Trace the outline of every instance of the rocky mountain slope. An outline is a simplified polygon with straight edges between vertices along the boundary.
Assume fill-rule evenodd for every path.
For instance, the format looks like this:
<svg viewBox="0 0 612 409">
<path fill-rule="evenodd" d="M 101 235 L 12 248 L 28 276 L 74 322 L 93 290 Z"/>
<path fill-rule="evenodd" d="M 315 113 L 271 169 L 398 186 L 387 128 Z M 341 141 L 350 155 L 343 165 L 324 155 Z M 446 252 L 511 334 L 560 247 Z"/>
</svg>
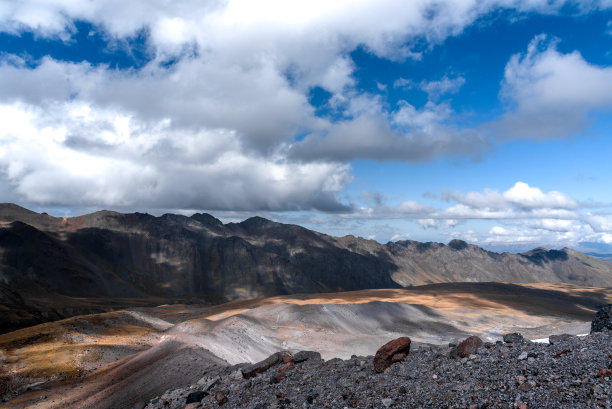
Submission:
<svg viewBox="0 0 612 409">
<path fill-rule="evenodd" d="M 493 253 L 455 239 L 448 244 L 403 241 L 384 244 L 350 236 L 338 238 L 315 232 L 296 225 L 287 225 L 256 217 L 237 223 L 224 224 L 209 214 L 195 214 L 190 217 L 168 214 L 158 217 L 140 213 L 126 214 L 104 211 L 72 218 L 59 218 L 33 212 L 12 204 L 0 204 L 0 307 L 7 313 L 0 327 L 16 327 L 23 318 L 29 323 L 46 320 L 45 316 L 63 316 L 56 309 L 40 310 L 44 300 L 60 300 L 66 311 L 72 308 L 71 299 L 78 297 L 131 300 L 155 297 L 166 300 L 192 298 L 200 302 L 215 302 L 234 299 L 284 294 L 330 292 L 380 288 L 398 288 L 402 286 L 443 282 L 481 281 L 569 283 L 605 287 L 612 287 L 612 265 L 568 249 L 558 250 L 537 249 L 521 254 Z"/>
<path fill-rule="evenodd" d="M 0 407 L 10 409 L 106 409 L 131 408 L 139 402 L 150 402 L 172 387 L 181 393 L 169 392 L 156 401 L 162 406 L 164 399 L 182 409 L 189 393 L 204 391 L 216 375 L 221 376 L 221 384 L 245 385 L 236 369 L 254 365 L 281 351 L 291 351 L 297 369 L 304 369 L 296 352 L 304 350 L 315 351 L 332 366 L 342 361 L 333 358 L 349 359 L 347 368 L 354 368 L 356 361 L 350 357 L 357 354 L 364 363 L 382 345 L 396 338 L 410 336 L 412 353 L 437 344 L 444 355 L 450 352 L 445 346 L 475 334 L 485 342 L 495 343 L 507 332 L 520 332 L 527 338 L 536 340 L 555 334 L 588 334 L 597 306 L 612 303 L 612 290 L 566 285 L 478 283 L 444 283 L 403 289 L 362 290 L 353 292 L 272 297 L 263 299 L 241 300 L 215 306 L 167 305 L 150 308 L 140 308 L 76 317 L 26 328 L 0 336 Z M 298 393 L 288 397 L 292 403 L 278 402 L 275 395 L 267 396 L 269 381 L 281 366 L 277 362 L 266 373 L 249 379 L 259 383 L 250 390 L 231 390 L 229 396 L 222 387 L 209 394 L 208 399 L 217 392 L 225 393 L 230 407 L 260 403 L 267 407 L 279 405 L 304 407 L 301 399 L 309 398 Z M 249 404 L 242 405 L 244 393 L 262 392 L 264 400 L 259 402 L 251 395 Z M 312 376 L 331 376 L 324 370 L 344 367 L 319 365 Z M 316 378 L 307 384 L 308 388 L 318 388 L 325 380 Z M 361 365 L 355 368 L 369 377 L 373 368 Z M 331 407 L 326 398 L 310 405 L 316 407 Z M 303 387 L 281 381 L 279 386 Z M 218 407 L 206 400 L 202 406 Z M 351 407 L 343 398 L 339 403 Z"/>
<path fill-rule="evenodd" d="M 550 337 L 550 344 L 536 343 L 522 339 L 521 334 L 509 334 L 495 343 L 484 343 L 476 337 L 470 337 L 457 346 L 423 346 L 411 350 L 405 358 L 395 355 L 397 361 L 381 373 L 374 371 L 376 356 L 354 356 L 347 360 L 334 359 L 324 362 L 316 352 L 278 353 L 254 365 L 239 365 L 227 368 L 208 368 L 199 382 L 186 388 L 170 390 L 161 396 L 132 407 L 151 409 L 203 408 L 252 409 L 275 408 L 464 408 L 612 408 L 611 384 L 612 380 L 612 334 L 599 332 L 583 337 L 564 335 Z"/>
</svg>

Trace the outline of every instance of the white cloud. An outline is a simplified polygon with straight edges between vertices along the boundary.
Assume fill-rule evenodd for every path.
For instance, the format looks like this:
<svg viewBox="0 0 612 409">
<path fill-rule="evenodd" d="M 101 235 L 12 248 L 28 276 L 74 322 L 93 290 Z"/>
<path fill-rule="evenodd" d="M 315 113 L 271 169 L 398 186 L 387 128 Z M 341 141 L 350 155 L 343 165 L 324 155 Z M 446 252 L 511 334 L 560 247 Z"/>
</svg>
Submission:
<svg viewBox="0 0 612 409">
<path fill-rule="evenodd" d="M 449 93 L 457 93 L 460 89 L 465 83 L 465 79 L 461 76 L 453 78 L 449 78 L 448 76 L 444 76 L 441 80 L 427 82 L 425 81 L 421 82 L 420 88 L 428 94 L 430 100 L 435 100 L 439 99 L 443 95 Z"/>
<path fill-rule="evenodd" d="M 564 5 L 564 1 L 520 0 L 419 0 L 408 4 L 401 0 L 281 1 L 276 0 L 182 1 L 55 0 L 4 2 L 0 8 L 0 30 L 17 34 L 31 30 L 35 35 L 69 41 L 75 30 L 75 21 L 88 21 L 107 39 L 120 43 L 145 31 L 152 60 L 140 69 L 120 71 L 84 63 L 68 63 L 45 58 L 33 69 L 17 57 L 5 54 L 0 62 L 0 105 L 8 122 L 3 123 L 0 150 L 0 177 L 9 197 L 40 203 L 119 205 L 146 202 L 153 206 L 222 209 L 343 209 L 338 195 L 351 180 L 350 167 L 343 162 L 357 158 L 422 162 L 438 156 L 476 156 L 491 145 L 479 130 L 462 130 L 453 125 L 449 105 L 431 102 L 419 109 L 406 102 L 395 108 L 386 107 L 379 97 L 355 92 L 354 65 L 349 53 L 359 47 L 385 59 L 421 58 L 414 45 L 424 40 L 431 46 L 460 33 L 477 19 L 497 9 L 508 8 L 523 12 L 556 12 Z M 582 104 L 578 114 L 609 104 L 609 70 L 587 64 L 579 54 L 562 55 L 552 48 L 542 51 L 535 44 L 525 56 L 516 56 L 508 65 L 503 94 L 518 105 L 517 114 L 532 113 L 536 106 L 528 98 L 537 97 L 543 105 L 558 103 L 557 98 L 568 97 L 570 109 Z M 332 103 L 346 115 L 339 121 L 317 118 L 307 96 L 313 86 L 321 86 L 333 94 Z M 458 90 L 464 78 L 445 78 L 421 86 L 433 96 Z M 585 89 L 558 90 L 553 87 L 569 75 L 585 75 Z M 461 211 L 450 212 L 439 217 L 462 220 Z M 543 95 L 531 95 L 525 87 L 534 85 Z M 591 8 L 610 6 L 601 2 L 589 2 Z M 400 207 L 393 212 L 415 214 Z M 161 64 L 175 58 L 176 62 L 169 67 Z M 296 135 L 309 135 L 296 143 Z M 605 84 L 595 89 L 596 80 Z"/>
<path fill-rule="evenodd" d="M 511 188 L 501 193 L 495 190 L 486 189 L 482 192 L 473 192 L 463 193 L 455 191 L 444 191 L 442 197 L 446 200 L 451 200 L 456 201 L 460 204 L 454 207 L 457 211 L 475 209 L 493 213 L 498 211 L 501 212 L 506 212 L 511 209 L 530 211 L 537 211 L 537 209 L 549 209 L 561 212 L 578 208 L 579 202 L 559 191 L 542 192 L 539 188 L 530 186 L 526 183 L 518 181 Z"/>
<path fill-rule="evenodd" d="M 440 220 L 438 220 L 429 218 L 427 219 L 418 219 L 415 221 L 425 229 L 430 228 L 438 228 L 440 225 Z"/>
<path fill-rule="evenodd" d="M 439 156 L 464 156 L 475 157 L 490 147 L 490 140 L 470 130 L 462 131 L 444 123 L 451 113 L 450 107 L 446 103 L 438 104 L 429 102 L 419 110 L 407 102 L 400 102 L 398 110 L 390 113 L 385 112 L 380 97 L 363 95 L 351 99 L 347 111 L 354 117 L 326 125 L 321 132 L 314 132 L 299 142 L 293 144 L 290 149 L 290 155 L 295 158 L 309 160 L 322 159 L 336 161 L 346 161 L 359 158 L 379 160 L 409 161 L 413 162 L 426 161 Z"/>
<path fill-rule="evenodd" d="M 393 84 L 393 88 L 397 88 L 410 89 L 414 87 L 415 83 L 411 80 L 400 77 L 396 80 L 395 80 Z"/>
<path fill-rule="evenodd" d="M 557 191 L 552 191 L 544 193 L 538 188 L 529 186 L 529 185 L 523 182 L 517 182 L 514 186 L 503 193 L 503 197 L 510 202 L 524 208 L 545 208 L 568 209 L 576 209 L 579 205 L 577 201 L 562 193 Z"/>
<path fill-rule="evenodd" d="M 240 210 L 310 210 L 336 211 L 345 209 L 336 196 L 351 181 L 350 166 L 330 163 L 289 163 L 281 156 L 263 157 L 255 153 L 249 154 L 241 149 L 241 143 L 235 132 L 221 129 L 193 131 L 172 129 L 166 120 L 145 123 L 114 110 L 93 110 L 79 103 L 67 103 L 52 109 L 35 109 L 21 104 L 0 106 L 0 119 L 4 125 L 0 133 L 0 168 L 4 169 L 3 183 L 8 183 L 24 202 L 68 205 L 135 206 L 154 208 L 174 208 Z"/>
<path fill-rule="evenodd" d="M 612 109 L 612 68 L 596 66 L 585 61 L 581 54 L 577 51 L 567 54 L 560 53 L 556 48 L 556 41 L 540 34 L 529 45 L 526 53 L 512 56 L 505 69 L 504 79 L 501 93 L 512 109 L 501 121 L 493 125 L 493 130 L 502 138 L 534 138 L 538 139 L 566 137 L 584 129 L 589 123 L 588 115 L 592 110 Z"/>
<path fill-rule="evenodd" d="M 410 234 L 408 233 L 396 233 L 398 234 L 394 234 L 390 239 L 390 241 L 405 240 L 409 239 L 410 238 Z"/>
<path fill-rule="evenodd" d="M 492 235 L 508 235 L 509 233 L 507 230 L 502 227 L 498 226 L 494 226 L 489 230 L 489 234 Z"/>
</svg>

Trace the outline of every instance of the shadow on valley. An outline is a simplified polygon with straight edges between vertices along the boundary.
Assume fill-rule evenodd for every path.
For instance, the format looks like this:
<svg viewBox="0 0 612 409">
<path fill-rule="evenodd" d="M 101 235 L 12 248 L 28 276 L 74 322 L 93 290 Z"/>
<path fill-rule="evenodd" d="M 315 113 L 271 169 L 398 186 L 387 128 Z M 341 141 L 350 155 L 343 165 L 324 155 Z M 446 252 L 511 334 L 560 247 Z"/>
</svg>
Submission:
<svg viewBox="0 0 612 409">
<path fill-rule="evenodd" d="M 568 291 L 532 287 L 514 284 L 489 282 L 491 283 L 448 283 L 432 284 L 409 288 L 412 292 L 431 294 L 452 298 L 460 294 L 472 294 L 477 297 L 473 302 L 478 305 L 478 300 L 485 300 L 497 302 L 532 315 L 562 316 L 578 320 L 590 321 L 598 307 L 609 303 L 609 297 L 605 292 L 594 289 L 583 289 L 568 287 Z"/>
</svg>

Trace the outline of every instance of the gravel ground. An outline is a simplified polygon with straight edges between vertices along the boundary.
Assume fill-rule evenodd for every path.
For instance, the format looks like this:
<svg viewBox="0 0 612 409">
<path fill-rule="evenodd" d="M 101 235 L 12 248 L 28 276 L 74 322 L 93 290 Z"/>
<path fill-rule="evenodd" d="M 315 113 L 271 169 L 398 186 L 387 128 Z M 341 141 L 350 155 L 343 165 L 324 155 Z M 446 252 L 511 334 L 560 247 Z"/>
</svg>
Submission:
<svg viewBox="0 0 612 409">
<path fill-rule="evenodd" d="M 373 357 L 354 356 L 347 360 L 333 359 L 323 362 L 316 353 L 306 354 L 311 358 L 302 362 L 293 361 L 287 356 L 264 371 L 249 379 L 244 379 L 243 372 L 253 369 L 253 365 L 242 364 L 229 367 L 210 367 L 198 383 L 182 389 L 170 390 L 149 402 L 137 404 L 135 408 L 159 409 L 234 408 L 248 409 L 285 408 L 487 408 L 612 408 L 612 333 L 593 333 L 583 338 L 569 335 L 553 338 L 550 344 L 536 343 L 526 340 L 511 342 L 486 343 L 472 354 L 463 358 L 452 358 L 452 346 L 414 346 L 405 359 L 392 365 L 382 374 L 373 371 Z"/>
</svg>

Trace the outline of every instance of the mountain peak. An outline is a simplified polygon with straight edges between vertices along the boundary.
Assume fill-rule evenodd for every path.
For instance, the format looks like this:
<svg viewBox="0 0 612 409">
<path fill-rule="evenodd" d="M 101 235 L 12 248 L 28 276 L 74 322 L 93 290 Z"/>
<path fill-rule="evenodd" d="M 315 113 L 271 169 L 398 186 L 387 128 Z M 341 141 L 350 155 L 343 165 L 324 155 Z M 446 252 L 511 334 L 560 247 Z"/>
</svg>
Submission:
<svg viewBox="0 0 612 409">
<path fill-rule="evenodd" d="M 458 239 L 453 239 L 448 243 L 448 247 L 449 247 L 453 250 L 460 251 L 468 248 L 468 243 L 462 240 Z"/>
<path fill-rule="evenodd" d="M 265 227 L 271 225 L 275 225 L 280 223 L 278 223 L 270 220 L 259 216 L 255 216 L 245 220 L 238 224 L 247 230 L 250 230 Z"/>
<path fill-rule="evenodd" d="M 196 213 L 191 216 L 191 217 L 194 221 L 195 220 L 208 227 L 223 227 L 223 223 L 218 219 L 211 215 L 207 213 Z"/>
</svg>

